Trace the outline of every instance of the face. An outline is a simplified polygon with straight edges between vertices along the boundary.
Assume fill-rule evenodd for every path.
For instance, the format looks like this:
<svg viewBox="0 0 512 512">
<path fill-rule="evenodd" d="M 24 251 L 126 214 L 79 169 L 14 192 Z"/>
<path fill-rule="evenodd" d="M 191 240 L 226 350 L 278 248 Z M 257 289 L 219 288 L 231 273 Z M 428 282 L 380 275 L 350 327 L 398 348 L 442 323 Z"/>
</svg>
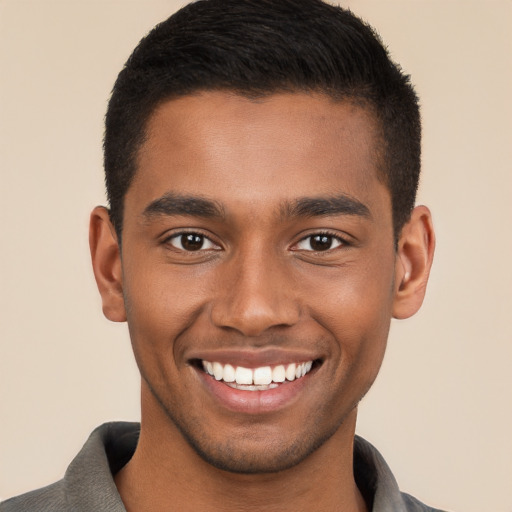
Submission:
<svg viewBox="0 0 512 512">
<path fill-rule="evenodd" d="M 133 348 L 143 379 L 143 429 L 150 425 L 148 418 L 163 417 L 203 458 L 217 467 L 241 473 L 280 471 L 304 460 L 355 417 L 356 405 L 373 383 L 383 358 L 397 284 L 389 190 L 377 178 L 375 155 L 379 142 L 372 116 L 364 109 L 319 95 L 281 94 L 254 101 L 224 92 L 210 92 L 166 102 L 150 118 L 147 140 L 139 155 L 137 174 L 125 198 L 122 255 L 122 289 Z"/>
</svg>

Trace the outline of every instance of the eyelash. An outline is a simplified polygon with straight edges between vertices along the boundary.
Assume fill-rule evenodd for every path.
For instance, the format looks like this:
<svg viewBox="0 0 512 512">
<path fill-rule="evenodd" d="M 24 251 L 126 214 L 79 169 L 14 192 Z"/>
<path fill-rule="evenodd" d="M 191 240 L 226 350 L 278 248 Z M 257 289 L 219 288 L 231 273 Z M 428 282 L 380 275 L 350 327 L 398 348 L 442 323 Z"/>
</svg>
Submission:
<svg viewBox="0 0 512 512">
<path fill-rule="evenodd" d="M 220 250 L 220 246 L 211 240 L 211 238 L 200 232 L 196 231 L 181 231 L 183 232 L 174 233 L 163 240 L 163 243 L 171 246 L 175 249 L 183 252 L 190 253 L 214 250 Z M 183 237 L 187 236 L 193 236 L 201 238 L 201 246 L 195 250 L 187 250 L 183 245 Z M 173 244 L 173 240 L 178 240 L 181 247 L 177 247 L 177 246 Z M 210 247 L 205 248 L 202 246 L 206 243 L 210 243 Z"/>
<path fill-rule="evenodd" d="M 327 231 L 321 231 L 319 232 L 315 232 L 300 239 L 292 248 L 291 250 L 308 252 L 325 253 L 332 251 L 341 247 L 351 245 L 348 241 L 337 234 Z M 171 245 L 174 249 L 188 253 L 216 250 L 221 250 L 221 248 L 207 236 L 201 232 L 193 231 L 182 231 L 167 237 L 163 242 L 165 244 Z M 338 244 L 333 247 L 329 247 L 324 250 L 320 249 L 313 249 L 312 242 L 315 237 L 324 237 L 330 239 L 331 245 L 334 241 Z M 183 245 L 183 237 L 188 236 L 196 236 L 201 239 L 201 246 L 195 249 L 186 249 Z M 310 249 L 300 248 L 298 244 L 307 243 L 308 239 Z M 180 247 L 176 246 L 171 242 L 178 239 Z M 211 246 L 205 248 L 203 247 L 206 242 Z"/>
<path fill-rule="evenodd" d="M 302 249 L 298 248 L 293 250 L 301 251 L 319 253 L 327 253 L 337 249 L 346 246 L 344 247 L 351 245 L 346 239 L 341 237 L 339 234 L 327 231 L 319 231 L 308 235 L 300 239 L 293 247 L 298 247 L 298 245 L 309 240 L 309 244 L 312 249 Z M 332 242 L 336 242 L 339 244 L 334 247 L 330 247 L 324 250 L 316 250 L 310 245 L 314 237 L 325 237 L 331 239 Z"/>
</svg>

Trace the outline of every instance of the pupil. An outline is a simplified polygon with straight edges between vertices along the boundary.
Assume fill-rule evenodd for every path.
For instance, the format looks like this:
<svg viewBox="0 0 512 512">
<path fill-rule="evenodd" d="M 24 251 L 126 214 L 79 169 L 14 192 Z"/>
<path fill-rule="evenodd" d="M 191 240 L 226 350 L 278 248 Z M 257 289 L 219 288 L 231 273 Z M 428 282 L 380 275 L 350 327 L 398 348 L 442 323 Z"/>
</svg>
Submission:
<svg viewBox="0 0 512 512">
<path fill-rule="evenodd" d="M 324 251 L 330 249 L 332 242 L 332 237 L 328 235 L 317 235 L 313 236 L 310 243 L 312 248 L 317 251 Z"/>
<path fill-rule="evenodd" d="M 181 238 L 181 242 L 183 247 L 187 250 L 191 251 L 195 251 L 201 249 L 203 242 L 203 237 L 199 235 L 195 234 L 184 234 Z"/>
</svg>

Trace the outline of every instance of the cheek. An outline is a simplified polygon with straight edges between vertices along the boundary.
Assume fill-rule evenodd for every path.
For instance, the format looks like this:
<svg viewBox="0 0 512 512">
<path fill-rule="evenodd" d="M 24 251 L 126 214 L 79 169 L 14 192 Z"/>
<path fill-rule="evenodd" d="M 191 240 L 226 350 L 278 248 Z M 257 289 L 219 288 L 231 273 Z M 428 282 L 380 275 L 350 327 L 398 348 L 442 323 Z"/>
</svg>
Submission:
<svg viewBox="0 0 512 512">
<path fill-rule="evenodd" d="M 336 402 L 337 406 L 349 397 L 354 407 L 364 397 L 374 382 L 380 369 L 385 353 L 390 324 L 390 301 L 388 294 L 369 286 L 364 288 L 357 286 L 352 287 L 347 284 L 344 288 L 335 295 L 338 306 L 337 310 L 332 312 L 329 319 L 325 321 L 324 326 L 335 340 L 333 345 L 336 352 L 334 362 L 332 386 L 335 391 Z M 330 299 L 326 296 L 325 303 Z"/>
<path fill-rule="evenodd" d="M 175 272 L 169 265 L 163 264 L 144 265 L 138 264 L 134 269 L 127 261 L 125 271 L 124 290 L 128 324 L 132 342 L 137 359 L 155 359 L 157 364 L 163 364 L 162 361 L 179 360 L 177 356 L 179 351 L 179 335 L 191 325 L 201 309 L 204 301 L 206 290 L 198 285 L 198 279 L 193 278 L 187 270 Z"/>
<path fill-rule="evenodd" d="M 345 364 L 366 357 L 370 365 L 380 364 L 385 348 L 392 314 L 394 273 L 393 258 L 389 257 L 384 261 L 376 261 L 357 269 L 353 266 L 338 269 L 335 275 L 326 280 L 322 292 L 317 278 L 317 292 L 311 295 L 313 314 L 337 341 L 337 345 Z"/>
</svg>

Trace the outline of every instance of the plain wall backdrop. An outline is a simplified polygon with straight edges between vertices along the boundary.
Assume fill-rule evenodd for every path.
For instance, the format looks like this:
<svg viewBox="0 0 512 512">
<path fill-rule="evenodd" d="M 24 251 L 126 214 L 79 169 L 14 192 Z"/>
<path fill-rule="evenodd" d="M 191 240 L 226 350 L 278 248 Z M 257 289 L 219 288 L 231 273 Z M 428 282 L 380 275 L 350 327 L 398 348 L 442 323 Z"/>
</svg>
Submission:
<svg viewBox="0 0 512 512">
<path fill-rule="evenodd" d="M 457 0 L 342 1 L 379 30 L 394 59 L 411 75 L 421 99 L 424 127 L 423 177 L 418 201 L 432 207 L 439 244 L 424 307 L 414 319 L 393 323 L 385 363 L 375 385 L 360 407 L 358 431 L 382 451 L 403 490 L 434 506 L 464 512 L 512 512 L 512 103 L 510 96 L 512 89 L 512 2 Z M 104 421 L 139 418 L 139 380 L 125 324 L 111 324 L 103 318 L 89 260 L 87 234 L 89 210 L 104 202 L 101 144 L 106 103 L 117 73 L 139 39 L 154 25 L 182 5 L 181 1 L 0 0 L 0 497 L 5 498 L 58 480 L 93 428 Z"/>
</svg>

